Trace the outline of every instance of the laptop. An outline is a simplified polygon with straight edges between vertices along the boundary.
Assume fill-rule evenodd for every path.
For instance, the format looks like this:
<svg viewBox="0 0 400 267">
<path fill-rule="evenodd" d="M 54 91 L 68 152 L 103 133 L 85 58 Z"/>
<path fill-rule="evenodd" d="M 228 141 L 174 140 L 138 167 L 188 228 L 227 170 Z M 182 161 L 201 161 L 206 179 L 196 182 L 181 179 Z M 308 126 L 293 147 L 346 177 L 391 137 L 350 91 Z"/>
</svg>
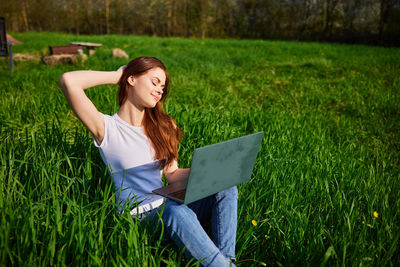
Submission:
<svg viewBox="0 0 400 267">
<path fill-rule="evenodd" d="M 184 204 L 188 204 L 214 194 L 231 187 L 249 180 L 251 177 L 252 172 L 260 146 L 262 140 L 263 132 L 259 132 L 222 142 L 195 149 L 192 159 L 188 180 L 184 182 L 178 182 L 153 190 L 153 193 L 163 196 Z"/>
</svg>

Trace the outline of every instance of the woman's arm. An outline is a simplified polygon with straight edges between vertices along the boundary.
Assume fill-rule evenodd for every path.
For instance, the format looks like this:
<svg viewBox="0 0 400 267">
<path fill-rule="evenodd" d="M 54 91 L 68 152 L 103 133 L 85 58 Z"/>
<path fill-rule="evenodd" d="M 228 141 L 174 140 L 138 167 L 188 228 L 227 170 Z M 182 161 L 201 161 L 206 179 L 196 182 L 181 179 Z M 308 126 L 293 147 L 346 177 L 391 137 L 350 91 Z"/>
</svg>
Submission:
<svg viewBox="0 0 400 267">
<path fill-rule="evenodd" d="M 116 71 L 75 71 L 64 73 L 60 78 L 60 83 L 62 90 L 72 109 L 88 130 L 92 133 L 98 144 L 100 144 L 104 136 L 104 118 L 84 92 L 85 89 L 103 84 L 117 84 L 123 72 L 123 66 Z"/>
<path fill-rule="evenodd" d="M 165 167 L 164 168 L 164 175 L 168 183 L 183 182 L 187 180 L 189 175 L 190 169 L 191 168 L 184 168 L 186 169 L 178 168 L 177 162 L 175 159 L 171 164 Z"/>
</svg>

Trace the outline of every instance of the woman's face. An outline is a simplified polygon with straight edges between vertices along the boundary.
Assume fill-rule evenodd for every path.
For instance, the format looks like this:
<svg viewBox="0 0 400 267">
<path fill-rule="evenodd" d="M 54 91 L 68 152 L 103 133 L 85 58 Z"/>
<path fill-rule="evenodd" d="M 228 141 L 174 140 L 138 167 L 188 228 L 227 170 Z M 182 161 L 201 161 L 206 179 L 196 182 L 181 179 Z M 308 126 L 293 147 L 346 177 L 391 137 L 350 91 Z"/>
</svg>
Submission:
<svg viewBox="0 0 400 267">
<path fill-rule="evenodd" d="M 128 79 L 128 83 L 131 85 L 129 89 L 129 97 L 130 101 L 140 108 L 154 108 L 157 102 L 161 99 L 165 85 L 166 78 L 165 71 L 158 67 L 154 68 L 139 76 L 130 76 Z"/>
</svg>

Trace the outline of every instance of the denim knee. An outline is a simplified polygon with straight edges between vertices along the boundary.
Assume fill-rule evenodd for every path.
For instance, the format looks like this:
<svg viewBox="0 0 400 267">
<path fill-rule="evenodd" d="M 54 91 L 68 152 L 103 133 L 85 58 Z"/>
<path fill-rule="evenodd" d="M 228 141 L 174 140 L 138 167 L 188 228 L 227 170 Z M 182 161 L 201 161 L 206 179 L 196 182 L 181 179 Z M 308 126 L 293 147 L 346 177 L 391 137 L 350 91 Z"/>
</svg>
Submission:
<svg viewBox="0 0 400 267">
<path fill-rule="evenodd" d="M 238 190 L 236 186 L 233 186 L 233 187 L 223 190 L 216 194 L 217 198 L 218 199 L 227 198 L 235 200 L 239 199 L 238 198 Z"/>
<path fill-rule="evenodd" d="M 197 218 L 196 214 L 189 208 L 185 205 L 180 204 L 174 201 L 167 200 L 165 204 L 165 205 L 162 217 L 165 224 L 167 228 L 171 231 L 175 232 L 179 230 L 179 226 L 185 225 L 185 221 L 189 221 L 193 219 L 193 218 Z"/>
</svg>

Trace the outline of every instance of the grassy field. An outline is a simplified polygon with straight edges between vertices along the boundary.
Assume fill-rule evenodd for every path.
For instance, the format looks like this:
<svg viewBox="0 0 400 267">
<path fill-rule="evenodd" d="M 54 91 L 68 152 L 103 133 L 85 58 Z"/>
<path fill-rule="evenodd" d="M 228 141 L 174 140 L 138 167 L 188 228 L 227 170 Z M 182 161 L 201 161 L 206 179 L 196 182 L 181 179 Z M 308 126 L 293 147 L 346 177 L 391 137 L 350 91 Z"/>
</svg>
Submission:
<svg viewBox="0 0 400 267">
<path fill-rule="evenodd" d="M 119 47 L 127 51 L 130 56 L 155 56 L 163 60 L 170 72 L 172 83 L 166 109 L 176 120 L 185 133 L 180 149 L 179 166 L 188 168 L 193 148 L 264 130 L 264 138 L 251 181 L 239 186 L 239 215 L 237 239 L 238 266 L 296 266 L 400 266 L 400 49 L 349 45 L 251 40 L 203 40 L 110 35 L 104 36 L 79 36 L 51 33 L 14 33 L 13 36 L 25 43 L 13 47 L 14 52 L 47 54 L 49 45 L 62 45 L 74 41 L 100 42 L 104 45 L 84 63 L 49 67 L 40 62 L 16 62 L 14 72 L 10 73 L 7 59 L 0 60 L 0 187 L 0 265 L 84 265 L 158 266 L 193 265 L 172 245 L 162 246 L 159 236 L 133 222 L 126 213 L 119 217 L 115 206 L 113 185 L 90 136 L 71 111 L 59 88 L 58 79 L 63 72 L 80 69 L 115 70 L 129 60 L 111 58 L 111 48 Z M 117 111 L 116 86 L 102 86 L 86 91 L 101 112 L 111 114 Z"/>
</svg>

